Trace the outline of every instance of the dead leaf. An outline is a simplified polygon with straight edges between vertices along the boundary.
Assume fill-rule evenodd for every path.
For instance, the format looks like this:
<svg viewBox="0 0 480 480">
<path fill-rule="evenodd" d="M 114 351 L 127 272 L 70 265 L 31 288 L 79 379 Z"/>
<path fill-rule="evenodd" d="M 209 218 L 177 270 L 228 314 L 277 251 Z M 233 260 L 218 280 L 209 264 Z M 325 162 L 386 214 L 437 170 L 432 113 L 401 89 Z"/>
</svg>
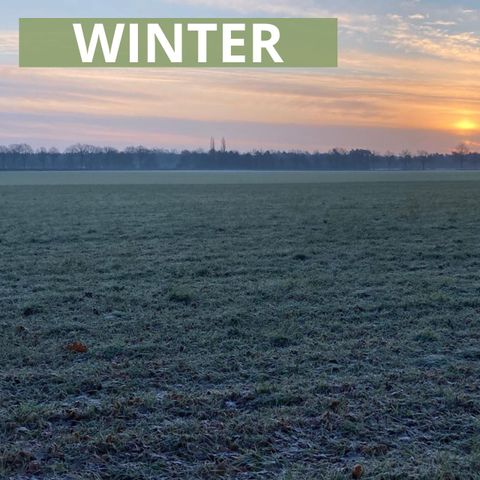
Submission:
<svg viewBox="0 0 480 480">
<path fill-rule="evenodd" d="M 364 472 L 364 469 L 362 465 L 358 464 L 354 466 L 352 470 L 352 478 L 355 479 L 359 479 L 363 476 Z"/>
<path fill-rule="evenodd" d="M 340 401 L 337 399 L 331 401 L 329 407 L 331 411 L 337 412 L 339 410 L 340 406 Z"/>
<path fill-rule="evenodd" d="M 73 343 L 66 345 L 66 349 L 69 351 L 77 353 L 86 353 L 88 349 L 87 346 L 80 342 L 73 342 Z"/>
<path fill-rule="evenodd" d="M 77 410 L 73 408 L 71 408 L 64 411 L 68 419 L 75 421 L 78 421 L 82 419 L 82 417 L 81 413 Z"/>
</svg>

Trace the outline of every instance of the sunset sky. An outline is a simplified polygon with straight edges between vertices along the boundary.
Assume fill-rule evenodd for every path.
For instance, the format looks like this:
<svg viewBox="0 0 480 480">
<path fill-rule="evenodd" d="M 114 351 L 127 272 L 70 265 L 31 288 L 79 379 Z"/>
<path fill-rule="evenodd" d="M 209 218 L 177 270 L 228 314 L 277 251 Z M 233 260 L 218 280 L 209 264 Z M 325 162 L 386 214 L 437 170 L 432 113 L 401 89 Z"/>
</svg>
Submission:
<svg viewBox="0 0 480 480">
<path fill-rule="evenodd" d="M 229 148 L 241 150 L 264 149 L 303 149 L 324 151 L 334 147 L 369 148 L 380 152 L 410 150 L 449 151 L 462 141 L 480 150 L 480 2 L 476 0 L 294 0 L 170 0 L 69 0 L 19 0 L 0 6 L 0 144 L 29 143 L 34 146 L 64 147 L 77 142 L 120 147 L 139 144 L 169 148 L 208 148 L 210 137 L 226 137 Z M 18 69 L 18 17 L 274 17 L 337 17 L 339 21 L 339 68 L 312 70 L 284 69 L 79 69 Z"/>
</svg>

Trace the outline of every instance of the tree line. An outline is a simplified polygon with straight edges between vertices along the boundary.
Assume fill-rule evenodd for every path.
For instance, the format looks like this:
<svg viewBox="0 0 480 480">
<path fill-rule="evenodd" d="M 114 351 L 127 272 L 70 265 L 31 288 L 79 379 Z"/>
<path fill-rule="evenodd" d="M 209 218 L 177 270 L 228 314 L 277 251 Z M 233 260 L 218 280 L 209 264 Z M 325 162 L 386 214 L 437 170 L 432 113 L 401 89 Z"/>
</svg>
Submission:
<svg viewBox="0 0 480 480">
<path fill-rule="evenodd" d="M 194 170 L 368 170 L 424 170 L 447 169 L 480 169 L 480 153 L 470 151 L 467 146 L 462 144 L 449 154 L 418 152 L 414 154 L 408 151 L 397 154 L 390 153 L 380 154 L 364 149 L 334 149 L 328 152 L 284 151 L 256 151 L 245 153 L 227 150 L 223 141 L 221 150 L 216 150 L 213 143 L 209 151 L 195 150 L 178 151 L 143 147 L 130 147 L 120 150 L 110 147 L 97 147 L 92 145 L 76 144 L 62 152 L 54 148 L 49 149 L 41 148 L 35 150 L 27 144 L 18 144 L 7 146 L 0 146 L 0 170 Z"/>
</svg>

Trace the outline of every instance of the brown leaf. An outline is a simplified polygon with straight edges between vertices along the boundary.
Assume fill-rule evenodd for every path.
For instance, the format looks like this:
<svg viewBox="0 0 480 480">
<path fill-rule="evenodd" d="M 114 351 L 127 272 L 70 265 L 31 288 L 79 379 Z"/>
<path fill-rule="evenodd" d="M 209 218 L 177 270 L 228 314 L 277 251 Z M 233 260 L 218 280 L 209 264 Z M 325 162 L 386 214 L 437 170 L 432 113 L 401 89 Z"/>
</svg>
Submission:
<svg viewBox="0 0 480 480">
<path fill-rule="evenodd" d="M 76 421 L 78 421 L 82 419 L 82 415 L 81 414 L 78 410 L 72 408 L 70 409 L 65 410 L 65 413 L 68 419 Z"/>
<path fill-rule="evenodd" d="M 354 466 L 352 470 L 352 478 L 355 479 L 359 479 L 363 476 L 364 472 L 364 469 L 362 465 L 358 464 Z"/>
<path fill-rule="evenodd" d="M 331 411 L 337 412 L 339 410 L 340 406 L 340 401 L 337 399 L 331 401 L 329 407 Z"/>
<path fill-rule="evenodd" d="M 78 342 L 74 342 L 65 346 L 66 349 L 72 352 L 79 353 L 86 353 L 88 349 L 87 346 L 82 343 Z"/>
</svg>

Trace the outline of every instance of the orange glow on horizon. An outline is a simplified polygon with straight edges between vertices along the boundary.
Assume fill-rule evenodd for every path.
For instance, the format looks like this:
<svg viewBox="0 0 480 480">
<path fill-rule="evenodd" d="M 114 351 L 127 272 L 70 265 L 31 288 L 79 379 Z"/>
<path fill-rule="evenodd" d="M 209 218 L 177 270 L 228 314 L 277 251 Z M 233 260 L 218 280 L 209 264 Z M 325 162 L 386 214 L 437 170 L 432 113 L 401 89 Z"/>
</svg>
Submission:
<svg viewBox="0 0 480 480">
<path fill-rule="evenodd" d="M 473 120 L 469 119 L 463 119 L 455 123 L 455 125 L 454 125 L 456 129 L 462 132 L 471 132 L 478 129 L 478 125 Z"/>
</svg>

